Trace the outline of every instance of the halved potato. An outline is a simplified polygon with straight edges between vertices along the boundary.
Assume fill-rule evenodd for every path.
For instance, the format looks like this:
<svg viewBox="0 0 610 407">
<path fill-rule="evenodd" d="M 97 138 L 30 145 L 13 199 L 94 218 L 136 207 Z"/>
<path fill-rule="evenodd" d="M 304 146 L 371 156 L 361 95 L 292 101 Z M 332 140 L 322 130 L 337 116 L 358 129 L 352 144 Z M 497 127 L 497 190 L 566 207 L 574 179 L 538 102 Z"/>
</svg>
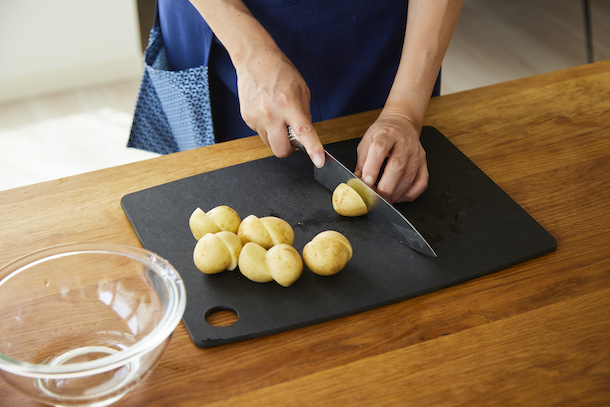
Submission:
<svg viewBox="0 0 610 407">
<path fill-rule="evenodd" d="M 264 261 L 268 271 L 273 279 L 282 286 L 287 287 L 293 284 L 301 276 L 303 269 L 303 262 L 301 257 L 296 249 L 290 245 L 281 243 L 281 244 L 275 245 L 267 251 L 264 257 Z"/>
<path fill-rule="evenodd" d="M 258 244 L 251 242 L 247 242 L 242 249 L 240 253 L 238 263 L 241 273 L 246 277 L 252 281 L 262 283 L 273 281 L 273 280 L 265 264 L 264 258 L 267 250 Z"/>
<path fill-rule="evenodd" d="M 207 212 L 208 217 L 213 220 L 220 230 L 224 231 L 228 231 L 236 234 L 241 222 L 241 219 L 239 215 L 235 210 L 228 206 L 224 205 L 221 205 L 214 208 Z"/>
<path fill-rule="evenodd" d="M 353 188 L 345 183 L 341 183 L 334 189 L 332 196 L 332 204 L 335 211 L 342 216 L 351 217 L 363 216 L 368 213 L 369 210 L 365 202 L 359 193 Z"/>
<path fill-rule="evenodd" d="M 231 265 L 231 255 L 222 239 L 213 233 L 207 233 L 199 239 L 195 247 L 193 254 L 193 259 L 196 266 L 200 271 L 206 274 L 215 274 L 225 270 Z"/>
<path fill-rule="evenodd" d="M 227 231 L 222 231 L 215 234 L 223 241 L 226 246 L 231 258 L 231 262 L 227 269 L 227 270 L 232 271 L 237 267 L 238 263 L 239 255 L 243 247 L 240 239 L 235 233 Z"/>
<path fill-rule="evenodd" d="M 266 249 L 267 249 L 273 246 L 273 241 L 265 226 L 257 216 L 253 215 L 248 215 L 241 223 L 238 228 L 237 235 L 241 240 L 244 245 L 249 242 L 256 243 Z"/>
<path fill-rule="evenodd" d="M 260 220 L 266 228 L 269 235 L 272 241 L 272 245 L 285 244 L 292 245 L 294 241 L 294 233 L 293 229 L 290 224 L 286 221 L 278 217 L 270 216 L 260 218 Z"/>
<path fill-rule="evenodd" d="M 196 240 L 200 240 L 206 233 L 216 233 L 222 231 L 215 222 L 200 208 L 196 208 L 189 218 L 189 226 L 193 235 Z"/>
</svg>

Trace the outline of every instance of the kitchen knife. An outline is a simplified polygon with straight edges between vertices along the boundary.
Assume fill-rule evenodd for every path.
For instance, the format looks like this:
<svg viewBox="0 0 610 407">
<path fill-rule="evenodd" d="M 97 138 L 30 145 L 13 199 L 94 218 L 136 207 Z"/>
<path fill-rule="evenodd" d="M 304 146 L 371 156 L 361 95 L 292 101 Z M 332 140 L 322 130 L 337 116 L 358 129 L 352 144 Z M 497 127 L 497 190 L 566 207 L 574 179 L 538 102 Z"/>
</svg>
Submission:
<svg viewBox="0 0 610 407">
<path fill-rule="evenodd" d="M 321 168 L 314 167 L 314 179 L 327 188 L 332 193 L 340 183 L 345 183 L 353 188 L 361 195 L 369 210 L 368 214 L 373 220 L 381 225 L 383 230 L 398 239 L 404 244 L 421 253 L 433 257 L 437 257 L 435 252 L 424 238 L 410 222 L 398 211 L 383 198 L 325 150 L 325 165 Z M 288 136 L 292 145 L 306 153 L 306 150 L 291 127 L 288 127 Z"/>
</svg>

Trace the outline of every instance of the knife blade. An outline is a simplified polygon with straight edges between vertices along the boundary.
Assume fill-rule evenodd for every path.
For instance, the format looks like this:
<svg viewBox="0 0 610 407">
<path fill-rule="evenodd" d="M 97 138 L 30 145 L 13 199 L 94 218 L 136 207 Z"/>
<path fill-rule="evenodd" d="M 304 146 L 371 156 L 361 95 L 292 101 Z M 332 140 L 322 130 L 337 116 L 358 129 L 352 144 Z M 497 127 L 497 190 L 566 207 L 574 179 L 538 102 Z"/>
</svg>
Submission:
<svg viewBox="0 0 610 407">
<path fill-rule="evenodd" d="M 353 188 L 361 195 L 369 210 L 368 214 L 376 223 L 381 224 L 382 229 L 409 247 L 425 255 L 437 258 L 437 255 L 430 245 L 414 226 L 396 209 L 376 192 L 325 150 L 325 165 L 321 168 L 314 167 L 314 179 L 320 183 L 332 193 L 340 183 L 345 183 Z M 288 127 L 288 136 L 292 145 L 306 153 L 306 150 L 291 127 Z"/>
</svg>

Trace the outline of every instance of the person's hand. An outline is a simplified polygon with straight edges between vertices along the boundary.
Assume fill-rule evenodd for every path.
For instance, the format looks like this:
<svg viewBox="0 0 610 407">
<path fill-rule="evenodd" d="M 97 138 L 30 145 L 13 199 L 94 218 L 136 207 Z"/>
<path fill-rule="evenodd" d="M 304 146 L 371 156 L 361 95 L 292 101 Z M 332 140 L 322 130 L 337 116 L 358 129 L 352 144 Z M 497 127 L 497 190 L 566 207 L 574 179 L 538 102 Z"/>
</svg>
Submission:
<svg viewBox="0 0 610 407">
<path fill-rule="evenodd" d="M 382 113 L 366 132 L 357 148 L 358 157 L 355 172 L 368 185 L 373 187 L 379 176 L 383 164 L 386 158 L 388 159 L 386 166 L 376 189 L 379 194 L 390 203 L 401 202 L 410 202 L 416 199 L 427 188 L 429 176 L 425 152 L 419 140 L 421 129 L 410 121 L 408 117 L 397 113 Z"/>
<path fill-rule="evenodd" d="M 295 150 L 290 143 L 288 137 L 287 126 L 291 126 L 302 143 L 316 166 L 321 167 L 324 163 L 324 156 L 323 147 L 311 120 L 310 107 L 310 90 L 299 72 L 285 55 L 280 52 L 266 52 L 260 51 L 236 67 L 238 82 L 238 91 L 241 115 L 247 125 L 259 134 L 263 141 L 270 147 L 275 155 L 281 158 L 287 156 Z"/>
</svg>

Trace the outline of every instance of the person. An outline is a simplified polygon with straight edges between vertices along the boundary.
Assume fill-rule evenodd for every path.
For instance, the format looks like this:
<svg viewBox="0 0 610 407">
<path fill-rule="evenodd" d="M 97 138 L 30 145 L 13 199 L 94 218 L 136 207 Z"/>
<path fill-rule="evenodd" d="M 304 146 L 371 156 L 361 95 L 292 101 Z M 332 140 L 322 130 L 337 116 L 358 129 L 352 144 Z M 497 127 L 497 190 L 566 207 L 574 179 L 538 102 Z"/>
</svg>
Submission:
<svg viewBox="0 0 610 407">
<path fill-rule="evenodd" d="M 461 11 L 463 0 L 343 0 L 339 2 L 319 0 L 157 0 L 157 15 L 169 70 L 180 71 L 199 66 L 207 66 L 210 100 L 215 142 L 258 134 L 278 158 L 286 157 L 294 151 L 287 136 L 287 126 L 291 127 L 302 142 L 315 165 L 321 167 L 324 162 L 323 148 L 313 122 L 379 108 L 380 115 L 364 134 L 357 148 L 357 164 L 354 172 L 370 186 L 376 185 L 377 192 L 391 203 L 414 201 L 427 187 L 429 179 L 425 154 L 419 139 L 430 96 L 440 94 L 440 73 L 441 65 Z"/>
</svg>

